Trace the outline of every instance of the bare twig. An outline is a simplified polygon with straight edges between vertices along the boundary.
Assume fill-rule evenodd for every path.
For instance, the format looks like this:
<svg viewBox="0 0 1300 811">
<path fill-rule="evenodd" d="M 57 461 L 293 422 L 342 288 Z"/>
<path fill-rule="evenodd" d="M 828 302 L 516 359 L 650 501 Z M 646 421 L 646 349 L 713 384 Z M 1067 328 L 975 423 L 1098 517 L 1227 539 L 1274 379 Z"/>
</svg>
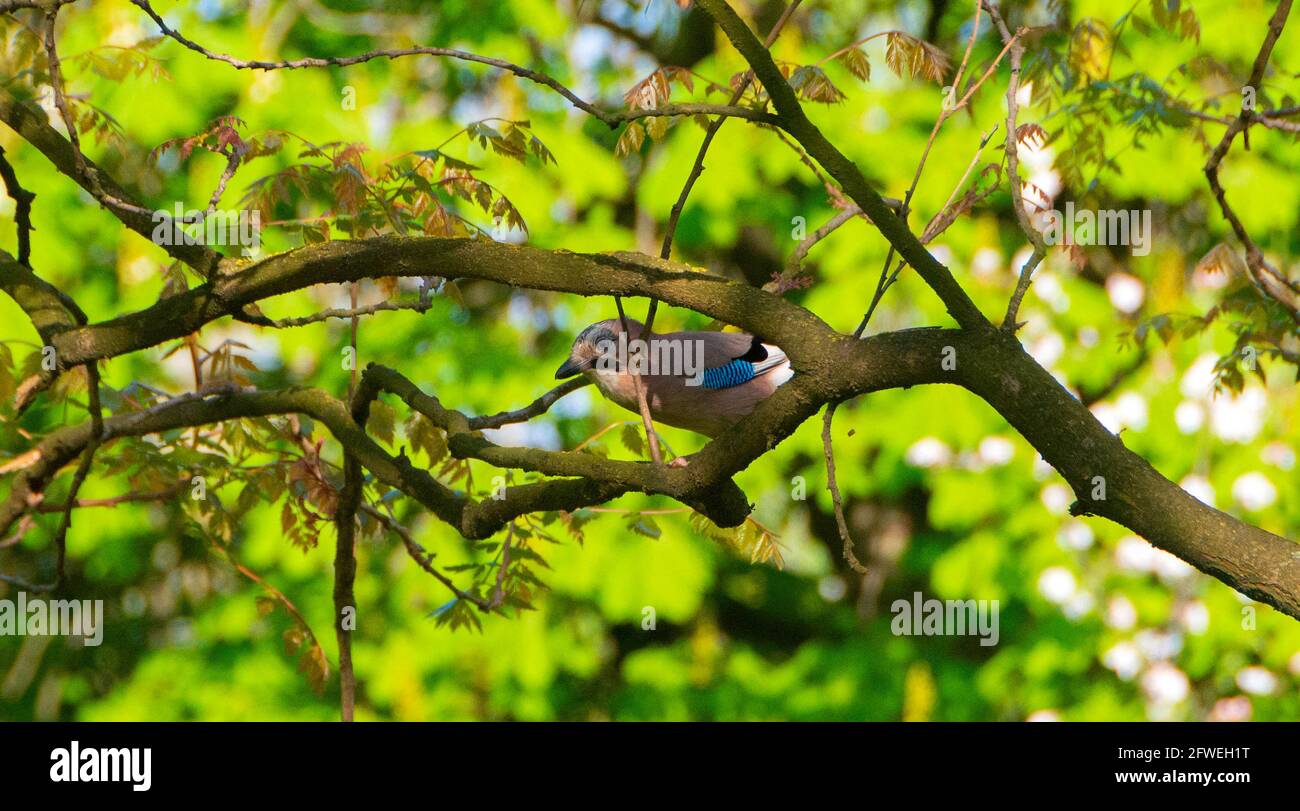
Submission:
<svg viewBox="0 0 1300 811">
<path fill-rule="evenodd" d="M 1296 323 L 1300 325 L 1300 285 L 1289 279 L 1266 260 L 1260 249 L 1228 202 L 1218 174 L 1219 167 L 1239 132 L 1247 138 L 1249 126 L 1259 120 L 1253 111 L 1243 108 L 1238 116 L 1233 119 L 1203 169 L 1210 187 L 1222 213 L 1246 251 L 1247 264 L 1252 281 L 1261 293 L 1279 303 Z M 1267 33 L 1253 64 L 1247 86 L 1258 88 L 1262 82 L 1272 51 L 1284 27 L 1292 5 L 1292 0 L 1281 0 L 1269 22 Z"/>
<path fill-rule="evenodd" d="M 910 204 L 917 189 L 929 156 L 941 128 L 952 115 L 965 108 L 974 94 L 992 74 L 1015 40 L 1014 37 L 991 63 L 978 80 L 970 84 L 963 96 L 953 105 L 943 107 L 932 128 L 908 188 L 898 209 L 897 215 L 905 224 L 910 215 Z M 905 264 L 900 262 L 891 275 L 889 271 L 897 247 L 891 242 L 873 297 L 863 317 L 854 332 L 854 337 L 860 337 L 884 294 L 895 283 Z M 971 32 L 963 58 L 952 80 L 952 87 L 959 87 L 980 29 L 981 10 L 983 0 L 976 0 L 976 10 Z M 947 208 L 971 171 L 991 134 L 981 141 L 973 159 L 944 206 L 927 227 L 927 233 L 918 240 L 923 245 L 944 229 L 938 228 L 929 234 L 931 228 Z"/>
<path fill-rule="evenodd" d="M 381 49 L 344 57 L 309 57 L 293 60 L 245 60 L 210 50 L 170 27 L 147 0 L 130 0 L 152 19 L 162 34 L 210 60 L 221 62 L 239 70 L 289 70 L 322 67 L 345 67 L 380 59 L 395 59 L 410 56 L 426 56 L 445 57 L 484 65 L 505 71 L 551 89 L 566 99 L 576 108 L 596 118 L 612 128 L 624 123 L 642 118 L 660 116 L 684 116 L 705 113 L 769 123 L 775 118 L 762 112 L 729 105 L 724 107 L 710 104 L 681 104 L 646 110 L 606 111 L 588 102 L 550 75 L 503 60 L 456 49 L 435 47 L 421 47 L 394 49 Z"/>
<path fill-rule="evenodd" d="M 786 269 L 787 275 L 797 271 L 810 250 L 818 243 L 842 225 L 862 213 L 860 208 L 854 204 L 850 207 L 840 210 L 825 223 L 810 234 L 798 245 L 787 262 Z"/>
<path fill-rule="evenodd" d="M 535 400 L 528 406 L 518 409 L 485 416 L 471 417 L 468 422 L 469 428 L 474 430 L 498 428 L 507 424 L 523 422 L 544 413 L 560 398 L 580 388 L 590 385 L 590 381 L 584 377 L 576 377 L 565 381 Z"/>
<path fill-rule="evenodd" d="M 705 169 L 704 161 L 708 151 L 717 133 L 725 122 L 724 118 L 716 118 L 709 126 L 683 188 L 670 211 L 660 256 L 665 259 L 670 258 L 672 244 L 676 228 L 686 202 L 695 184 Z M 791 0 L 764 40 L 764 47 L 770 48 L 799 5 L 803 0 Z M 745 73 L 729 101 L 729 106 L 737 106 L 753 79 L 752 71 Z M 652 324 L 654 318 L 648 314 L 646 320 L 648 324 Z M 655 306 L 652 299 L 651 307 Z"/>
<path fill-rule="evenodd" d="M 907 220 L 911 200 L 919 183 L 920 177 L 941 127 L 953 115 L 967 106 L 974 94 L 992 74 L 1010 47 L 1008 43 L 977 80 L 971 84 L 961 98 L 953 105 L 944 107 L 932 128 L 907 193 L 902 201 L 897 203 L 890 198 L 884 198 L 902 219 Z M 798 246 L 787 267 L 787 275 L 797 268 L 812 246 L 851 219 L 837 214 L 824 226 Z M 952 80 L 952 87 L 957 88 L 964 74 L 975 41 L 978 37 L 981 6 L 982 0 L 977 0 L 975 19 L 963 58 Z M 949 199 L 931 221 L 931 227 L 937 221 L 951 203 L 973 166 L 973 162 Z M 791 143 L 788 137 L 778 131 L 778 137 L 798 151 L 805 163 L 813 167 L 818 176 L 823 177 L 800 147 Z M 876 34 L 838 51 L 820 62 L 831 60 L 854 46 L 881 34 Z M 823 178 L 823 182 L 832 193 L 832 197 L 842 197 L 842 193 Z M 980 150 L 987 142 L 987 137 L 980 143 Z M 854 210 L 860 211 L 856 205 L 849 204 Z M 924 244 L 927 240 L 923 237 L 920 241 Z"/>
<path fill-rule="evenodd" d="M 418 543 L 409 529 L 385 513 L 368 504 L 362 504 L 360 510 L 377 521 L 401 539 L 408 554 L 418 565 L 452 592 L 457 598 L 474 605 L 484 612 L 488 612 L 492 610 L 487 600 L 465 591 L 456 586 L 449 578 L 433 566 L 432 561 L 435 556 Z"/>
<path fill-rule="evenodd" d="M 22 541 L 28 531 L 34 524 L 34 519 L 31 514 L 24 514 L 18 522 L 18 526 L 10 536 L 6 538 L 0 539 L 0 549 L 8 548 L 16 545 Z"/>
<path fill-rule="evenodd" d="M 836 477 L 832 435 L 833 418 L 838 404 L 833 402 L 827 405 L 823 418 L 823 449 L 835 517 L 843 543 L 843 556 L 852 569 L 862 575 L 868 571 L 855 556 L 851 537 L 844 514 Z M 957 105 L 943 108 L 933 127 L 897 215 L 905 227 L 910 211 L 910 203 L 918 185 L 928 157 L 941 127 L 951 115 L 965 106 L 978 88 L 988 78 L 1002 57 L 1000 53 L 982 77 L 970 87 Z M 895 282 L 906 263 L 902 261 L 890 272 L 896 250 L 895 242 L 892 239 L 872 298 L 865 313 L 853 334 L 855 338 L 860 338 L 884 295 Z M 964 56 L 953 79 L 953 87 L 959 86 L 980 28 L 980 0 L 977 0 L 975 19 Z M 853 217 L 838 215 L 812 236 L 811 245 Z M 796 250 L 796 261 L 801 260 L 803 254 Z M 986 138 L 980 149 L 988 142 Z"/>
<path fill-rule="evenodd" d="M 834 515 L 842 542 L 842 557 L 855 572 L 864 575 L 869 572 L 856 556 L 853 542 L 844 513 L 841 496 L 836 477 L 834 455 L 832 441 L 832 421 L 838 403 L 829 403 L 824 411 L 822 437 L 824 456 L 827 472 L 827 485 L 832 497 Z"/>
<path fill-rule="evenodd" d="M 103 206 L 140 217 L 153 217 L 153 212 L 128 201 L 108 191 L 100 179 L 98 172 L 92 171 L 82 150 L 76 120 L 72 113 L 67 100 L 56 41 L 57 18 L 60 4 L 47 9 L 45 13 L 44 45 L 46 51 L 50 85 L 55 105 L 66 128 L 68 140 L 71 145 L 76 174 L 86 181 L 88 190 Z"/>
<path fill-rule="evenodd" d="M 353 454 L 345 451 L 344 466 L 344 485 L 339 497 L 335 518 L 337 540 L 333 567 L 334 573 L 333 599 L 335 616 L 334 621 L 339 652 L 341 721 L 348 722 L 354 719 L 356 683 L 352 660 L 351 636 L 356 620 L 357 609 L 354 587 L 357 566 L 355 553 L 356 513 L 361 500 L 363 469 Z"/>
<path fill-rule="evenodd" d="M 639 413 L 642 420 L 648 447 L 652 461 L 656 464 L 663 464 L 662 452 L 659 446 L 657 434 L 653 426 L 653 418 L 647 396 L 645 384 L 640 374 L 631 374 Z M 631 335 L 626 314 L 621 297 L 615 295 L 614 299 L 623 334 L 630 341 Z M 643 327 L 638 337 L 648 345 L 651 338 L 649 325 Z M 647 322 L 652 321 L 652 317 L 648 317 Z"/>
<path fill-rule="evenodd" d="M 998 128 L 996 124 L 981 139 L 969 163 L 944 204 L 928 223 L 921 237 L 921 243 L 926 244 L 945 230 L 959 215 L 964 206 L 972 205 L 981 198 L 977 195 L 968 201 L 965 197 L 959 201 L 955 199 L 977 164 L 985 148 Z M 991 194 L 995 189 L 990 188 L 983 196 Z"/>
<path fill-rule="evenodd" d="M 55 105 L 64 123 L 80 175 L 87 175 L 87 169 L 80 145 L 80 141 L 75 120 L 68 105 L 65 94 L 61 70 L 61 61 L 58 54 L 55 36 L 57 20 L 57 9 L 49 9 L 45 14 L 44 44 L 46 51 L 50 83 Z"/>
<path fill-rule="evenodd" d="M 711 122 L 683 188 L 670 212 L 659 257 L 666 260 L 670 258 L 675 231 L 686 202 L 696 181 L 705 169 L 704 160 L 714 138 L 725 121 L 726 117 L 718 117 Z M 651 458 L 655 464 L 662 464 L 662 454 L 643 382 L 638 375 L 633 375 L 635 393 Z M 803 0 L 792 0 L 772 28 L 765 41 L 765 46 L 769 48 Z M 659 300 L 651 298 L 647 308 L 642 338 L 647 341 L 651 336 Z M 746 72 L 727 105 L 734 108 L 741 100 L 753 78 L 752 72 Z M 615 296 L 615 301 L 624 334 L 628 333 L 628 323 L 620 297 Z"/>
<path fill-rule="evenodd" d="M 385 311 L 413 311 L 419 313 L 425 313 L 432 305 L 430 300 L 397 302 L 385 301 L 353 308 L 331 308 L 305 316 L 270 320 L 268 325 L 278 328 L 296 328 L 333 319 L 353 319 Z"/>
<path fill-rule="evenodd" d="M 14 217 L 17 233 L 18 252 L 17 257 L 19 263 L 30 268 L 30 257 L 31 253 L 30 234 L 33 229 L 31 218 L 32 203 L 36 195 L 21 186 L 13 168 L 5 157 L 5 150 L 0 146 L 0 179 L 4 182 L 8 195 L 15 201 L 15 213 Z"/>
<path fill-rule="evenodd" d="M 210 214 L 215 213 L 226 188 L 230 180 L 238 168 L 242 159 L 242 154 L 231 146 L 225 154 L 227 158 L 227 163 L 210 198 L 206 211 Z"/>
<path fill-rule="evenodd" d="M 1030 284 L 1034 270 L 1046 255 L 1047 247 L 1043 236 L 1033 226 L 1023 200 L 1023 190 L 1019 172 L 1018 143 L 1019 134 L 1017 124 L 1019 83 L 1024 47 L 1018 39 L 1021 32 L 1011 33 L 995 5 L 989 0 L 983 0 L 985 6 L 998 29 L 1006 46 L 1010 48 L 1011 74 L 1006 95 L 1007 103 L 1007 113 L 1005 139 L 1006 164 L 1013 207 L 1021 229 L 1033 247 L 1032 253 L 1020 270 L 1019 277 L 1002 322 L 1002 329 L 1012 331 L 1016 329 L 1016 320 L 1021 302 Z"/>
<path fill-rule="evenodd" d="M 185 476 L 176 486 L 153 492 L 130 492 L 108 498 L 90 499 L 77 499 L 73 505 L 76 509 L 93 508 L 114 508 L 122 504 L 158 502 L 172 499 L 186 488 L 189 476 Z M 68 502 L 58 503 L 43 501 L 34 508 L 35 513 L 61 513 L 68 509 Z"/>
</svg>

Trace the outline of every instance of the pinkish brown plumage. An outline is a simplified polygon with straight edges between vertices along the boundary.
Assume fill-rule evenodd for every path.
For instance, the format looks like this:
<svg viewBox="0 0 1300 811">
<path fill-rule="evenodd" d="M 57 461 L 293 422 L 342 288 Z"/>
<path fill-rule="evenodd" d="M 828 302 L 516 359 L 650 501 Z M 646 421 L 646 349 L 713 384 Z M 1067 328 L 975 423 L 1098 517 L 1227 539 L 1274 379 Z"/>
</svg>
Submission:
<svg viewBox="0 0 1300 811">
<path fill-rule="evenodd" d="M 642 323 L 628 319 L 628 334 L 625 339 L 619 319 L 611 319 L 588 326 L 575 341 L 569 357 L 556 373 L 558 379 L 580 373 L 589 376 L 607 398 L 633 413 L 639 413 L 633 373 L 641 371 L 652 416 L 658 422 L 714 437 L 748 414 L 794 374 L 787 358 L 778 347 L 762 343 L 752 335 L 741 333 L 703 332 L 652 333 L 644 336 Z M 661 361 L 647 370 L 638 367 L 634 352 L 618 352 L 620 341 L 626 350 L 637 339 L 645 339 L 650 351 L 641 357 Z"/>
</svg>

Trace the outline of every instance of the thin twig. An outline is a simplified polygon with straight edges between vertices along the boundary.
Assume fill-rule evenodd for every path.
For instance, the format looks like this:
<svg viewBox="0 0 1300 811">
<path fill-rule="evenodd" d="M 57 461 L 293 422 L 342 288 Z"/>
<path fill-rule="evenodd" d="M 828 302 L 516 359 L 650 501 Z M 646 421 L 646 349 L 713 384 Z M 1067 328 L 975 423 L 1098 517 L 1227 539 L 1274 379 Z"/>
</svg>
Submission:
<svg viewBox="0 0 1300 811">
<path fill-rule="evenodd" d="M 535 400 L 528 406 L 518 409 L 485 416 L 471 417 L 468 422 L 471 430 L 499 428 L 507 424 L 525 422 L 546 412 L 557 400 L 570 393 L 591 384 L 591 381 L 584 377 L 576 377 L 565 381 Z"/>
<path fill-rule="evenodd" d="M 1017 327 L 1016 321 L 1021 302 L 1030 284 L 1034 270 L 1046 255 L 1047 247 L 1043 236 L 1033 226 L 1023 200 L 1023 190 L 1019 172 L 1018 143 L 1018 128 L 1017 124 L 1019 83 L 1024 46 L 1018 39 L 1020 31 L 1013 35 L 993 2 L 985 0 L 984 4 L 1010 51 L 1011 74 L 1006 95 L 1007 105 L 1005 148 L 1007 171 L 1013 206 L 1020 228 L 1033 246 L 1032 253 L 1021 269 L 1016 287 L 1009 302 L 1002 324 L 1002 329 L 1012 331 Z"/>
<path fill-rule="evenodd" d="M 189 476 L 187 474 L 178 485 L 163 490 L 150 492 L 129 492 L 118 496 L 96 499 L 77 499 L 73 505 L 76 509 L 93 508 L 114 508 L 122 504 L 164 501 L 172 499 L 178 494 L 183 492 L 188 483 Z M 43 501 L 34 508 L 34 512 L 45 513 L 60 513 L 68 509 L 68 502 L 56 503 Z"/>
<path fill-rule="evenodd" d="M 445 575 L 431 564 L 435 555 L 424 549 L 415 539 L 410 530 L 383 512 L 368 504 L 362 503 L 360 510 L 377 521 L 400 538 L 410 557 L 424 570 L 452 592 L 456 598 L 463 600 L 474 605 L 485 612 L 491 611 L 488 601 L 460 589 Z"/>
<path fill-rule="evenodd" d="M 831 433 L 833 417 L 838 403 L 829 403 L 824 413 L 822 435 L 824 456 L 827 472 L 827 484 L 832 497 L 835 518 L 842 542 L 842 557 L 855 572 L 864 575 L 869 572 L 856 556 L 853 543 L 843 509 L 840 491 L 837 483 Z"/>
<path fill-rule="evenodd" d="M 89 191 L 102 205 L 142 217 L 153 218 L 154 212 L 129 202 L 107 191 L 96 172 L 92 171 L 82 150 L 76 122 L 68 103 L 61 68 L 61 63 L 56 44 L 56 24 L 61 4 L 49 8 L 45 14 L 44 44 L 46 52 L 50 85 L 55 105 L 66 128 L 77 175 L 85 180 Z"/>
<path fill-rule="evenodd" d="M 910 213 L 910 203 L 914 195 L 931 151 L 941 128 L 949 118 L 967 106 L 974 94 L 987 80 L 993 73 L 1011 46 L 1009 42 L 975 82 L 971 83 L 961 98 L 953 105 L 942 109 L 932 128 L 908 189 L 902 201 L 896 204 L 889 198 L 883 198 L 895 208 L 900 218 L 906 221 Z M 801 262 L 811 247 L 848 221 L 852 217 L 841 217 L 837 214 L 833 219 L 797 247 L 791 263 L 787 265 L 787 274 Z M 974 22 L 963 58 L 952 80 L 952 87 L 957 88 L 964 74 L 975 42 L 980 32 L 981 6 L 982 0 L 977 0 Z M 927 230 L 936 222 L 952 202 L 957 192 L 964 183 L 980 153 L 987 142 L 987 136 L 981 142 L 975 158 L 945 204 L 927 226 Z M 860 336 L 870 317 L 864 317 L 854 335 Z M 892 261 L 893 251 L 892 246 L 885 264 L 886 270 Z M 828 59 L 837 56 L 860 42 L 831 55 Z M 788 142 L 787 137 L 778 132 L 778 138 Z M 887 290 L 893 283 L 892 278 L 883 288 Z M 944 229 L 939 227 L 931 238 Z M 878 299 L 873 299 L 872 308 L 878 303 Z M 894 275 L 894 279 L 901 269 L 901 265 Z M 923 235 L 921 241 L 924 245 L 926 241 Z M 877 291 L 884 293 L 878 285 Z M 805 163 L 812 163 L 806 159 Z"/>
<path fill-rule="evenodd" d="M 662 259 L 669 259 L 676 228 L 687 200 L 696 182 L 705 169 L 704 161 L 708 151 L 717 133 L 725 122 L 725 118 L 717 118 L 710 123 L 683 188 L 670 211 L 660 255 Z M 792 0 L 769 32 L 764 42 L 764 47 L 770 48 L 786 24 L 803 0 Z M 737 106 L 753 79 L 752 71 L 746 71 L 729 101 L 727 106 Z M 653 324 L 653 310 L 656 301 L 652 299 L 646 320 L 648 326 Z"/>
<path fill-rule="evenodd" d="M 510 563 L 511 547 L 515 529 L 515 525 L 513 521 L 508 526 L 506 535 L 502 547 L 502 553 L 492 595 L 488 604 L 489 610 L 495 610 L 501 606 L 505 598 L 504 584 Z"/>
<path fill-rule="evenodd" d="M 151 18 L 162 34 L 210 60 L 224 63 L 238 70 L 290 70 L 321 67 L 345 67 L 380 59 L 395 59 L 410 56 L 429 56 L 446 57 L 484 65 L 506 71 L 555 91 L 578 109 L 596 118 L 612 128 L 624 123 L 642 118 L 660 116 L 684 116 L 706 113 L 770 123 L 776 118 L 766 113 L 737 107 L 695 103 L 674 105 L 659 109 L 614 111 L 604 110 L 584 100 L 569 88 L 549 75 L 503 60 L 456 49 L 435 47 L 420 47 L 376 50 L 346 57 L 307 57 L 294 60 L 245 60 L 211 50 L 186 37 L 168 24 L 147 0 L 130 0 Z"/>
<path fill-rule="evenodd" d="M 17 259 L 19 263 L 29 268 L 31 267 L 30 258 L 31 253 L 30 234 L 33 229 L 31 221 L 31 207 L 36 195 L 21 186 L 13 168 L 5 157 L 5 150 L 0 146 L 0 179 L 4 182 L 8 195 L 15 201 L 15 211 L 14 220 L 16 225 L 18 250 Z"/>
<path fill-rule="evenodd" d="M 670 258 L 675 231 L 686 202 L 697 180 L 704 170 L 704 160 L 714 138 L 727 118 L 719 116 L 711 122 L 683 188 L 670 212 L 661 249 L 660 257 L 666 260 Z M 662 464 L 662 455 L 649 404 L 645 387 L 639 375 L 633 375 L 634 389 L 651 458 L 655 464 Z M 769 48 L 803 0 L 792 0 L 772 28 L 765 41 L 765 46 Z M 652 297 L 649 302 L 641 338 L 648 342 L 651 336 L 659 301 Z M 753 73 L 747 70 L 729 101 L 728 107 L 737 106 L 753 79 Z M 624 335 L 628 335 L 628 323 L 620 297 L 616 296 L 615 301 Z"/>
<path fill-rule="evenodd" d="M 854 554 L 853 543 L 844 513 L 836 476 L 832 436 L 833 418 L 839 403 L 828 403 L 823 416 L 823 451 L 827 474 L 827 484 L 832 497 L 833 511 L 843 544 L 842 553 L 845 560 L 854 571 L 866 575 L 867 570 Z M 910 214 L 910 203 L 918 186 L 929 155 L 941 128 L 951 115 L 965 107 L 975 92 L 992 73 L 1006 52 L 1005 47 L 978 81 L 971 86 L 957 104 L 950 108 L 944 106 L 935 122 L 903 200 L 898 215 L 905 224 Z M 861 337 L 885 294 L 897 280 L 906 263 L 901 259 L 890 273 L 896 248 L 891 242 L 869 305 L 853 334 L 856 339 Z M 957 88 L 963 75 L 980 28 L 980 9 L 982 0 L 976 0 L 975 18 L 964 56 L 954 76 L 952 86 Z M 981 142 L 971 163 L 957 186 L 958 190 L 966 179 L 992 133 Z M 951 202 L 956 188 L 945 204 L 945 209 Z M 845 218 L 842 222 L 835 224 L 830 231 L 849 218 Z"/>
<path fill-rule="evenodd" d="M 959 214 L 960 206 L 953 206 L 958 194 L 977 164 L 985 148 L 998 128 L 996 123 L 985 136 L 983 136 L 965 170 L 943 205 L 926 226 L 921 237 L 922 244 L 926 244 L 948 227 L 956 218 Z M 985 195 L 991 194 L 995 190 L 991 188 Z"/>
<path fill-rule="evenodd" d="M 1300 325 L 1300 285 L 1290 280 L 1269 263 L 1227 200 L 1226 192 L 1219 179 L 1218 169 L 1238 133 L 1248 138 L 1248 127 L 1258 119 L 1253 111 L 1243 108 L 1238 116 L 1233 119 L 1203 169 L 1209 185 L 1223 215 L 1246 250 L 1247 265 L 1253 283 L 1260 292 L 1282 306 L 1296 323 Z M 1282 0 L 1269 21 L 1267 33 L 1253 64 L 1247 86 L 1257 88 L 1261 85 L 1272 51 L 1285 25 L 1293 0 Z"/>
</svg>

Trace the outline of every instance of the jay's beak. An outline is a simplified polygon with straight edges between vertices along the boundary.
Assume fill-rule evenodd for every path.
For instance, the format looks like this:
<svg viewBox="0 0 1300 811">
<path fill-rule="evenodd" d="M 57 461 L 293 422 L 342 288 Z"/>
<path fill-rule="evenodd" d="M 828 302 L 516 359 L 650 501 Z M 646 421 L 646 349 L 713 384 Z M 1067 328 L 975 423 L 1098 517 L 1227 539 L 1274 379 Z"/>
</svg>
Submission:
<svg viewBox="0 0 1300 811">
<path fill-rule="evenodd" d="M 580 373 L 584 370 L 585 364 L 569 359 L 556 370 L 555 379 L 563 379 L 568 378 Z"/>
</svg>

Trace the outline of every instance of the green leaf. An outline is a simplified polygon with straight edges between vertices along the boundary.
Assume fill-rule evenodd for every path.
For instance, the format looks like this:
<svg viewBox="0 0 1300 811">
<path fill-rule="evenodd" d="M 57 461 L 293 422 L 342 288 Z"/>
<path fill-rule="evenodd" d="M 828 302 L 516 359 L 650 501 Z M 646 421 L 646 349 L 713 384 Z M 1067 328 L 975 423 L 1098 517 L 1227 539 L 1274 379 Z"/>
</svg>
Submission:
<svg viewBox="0 0 1300 811">
<path fill-rule="evenodd" d="M 623 425 L 620 431 L 620 439 L 625 448 L 636 456 L 644 458 L 646 454 L 646 450 L 642 435 L 639 426 L 630 422 Z"/>
<path fill-rule="evenodd" d="M 615 152 L 618 157 L 623 157 L 640 150 L 645 138 L 645 131 L 639 122 L 633 121 L 628 124 L 616 145 Z"/>
<path fill-rule="evenodd" d="M 629 515 L 629 520 L 627 525 L 629 530 L 638 535 L 657 540 L 661 537 L 662 532 L 656 521 L 651 517 L 638 514 Z"/>
<path fill-rule="evenodd" d="M 661 140 L 666 135 L 671 123 L 670 118 L 666 116 L 655 116 L 646 120 L 646 129 L 651 138 L 656 141 Z"/>
<path fill-rule="evenodd" d="M 396 413 L 392 407 L 381 401 L 377 400 L 371 404 L 366 430 L 391 448 L 394 440 Z"/>
<path fill-rule="evenodd" d="M 801 98 L 809 101 L 827 104 L 839 103 L 847 97 L 834 85 L 826 74 L 818 67 L 811 65 L 806 65 L 796 68 L 789 80 L 790 85 Z"/>
</svg>

